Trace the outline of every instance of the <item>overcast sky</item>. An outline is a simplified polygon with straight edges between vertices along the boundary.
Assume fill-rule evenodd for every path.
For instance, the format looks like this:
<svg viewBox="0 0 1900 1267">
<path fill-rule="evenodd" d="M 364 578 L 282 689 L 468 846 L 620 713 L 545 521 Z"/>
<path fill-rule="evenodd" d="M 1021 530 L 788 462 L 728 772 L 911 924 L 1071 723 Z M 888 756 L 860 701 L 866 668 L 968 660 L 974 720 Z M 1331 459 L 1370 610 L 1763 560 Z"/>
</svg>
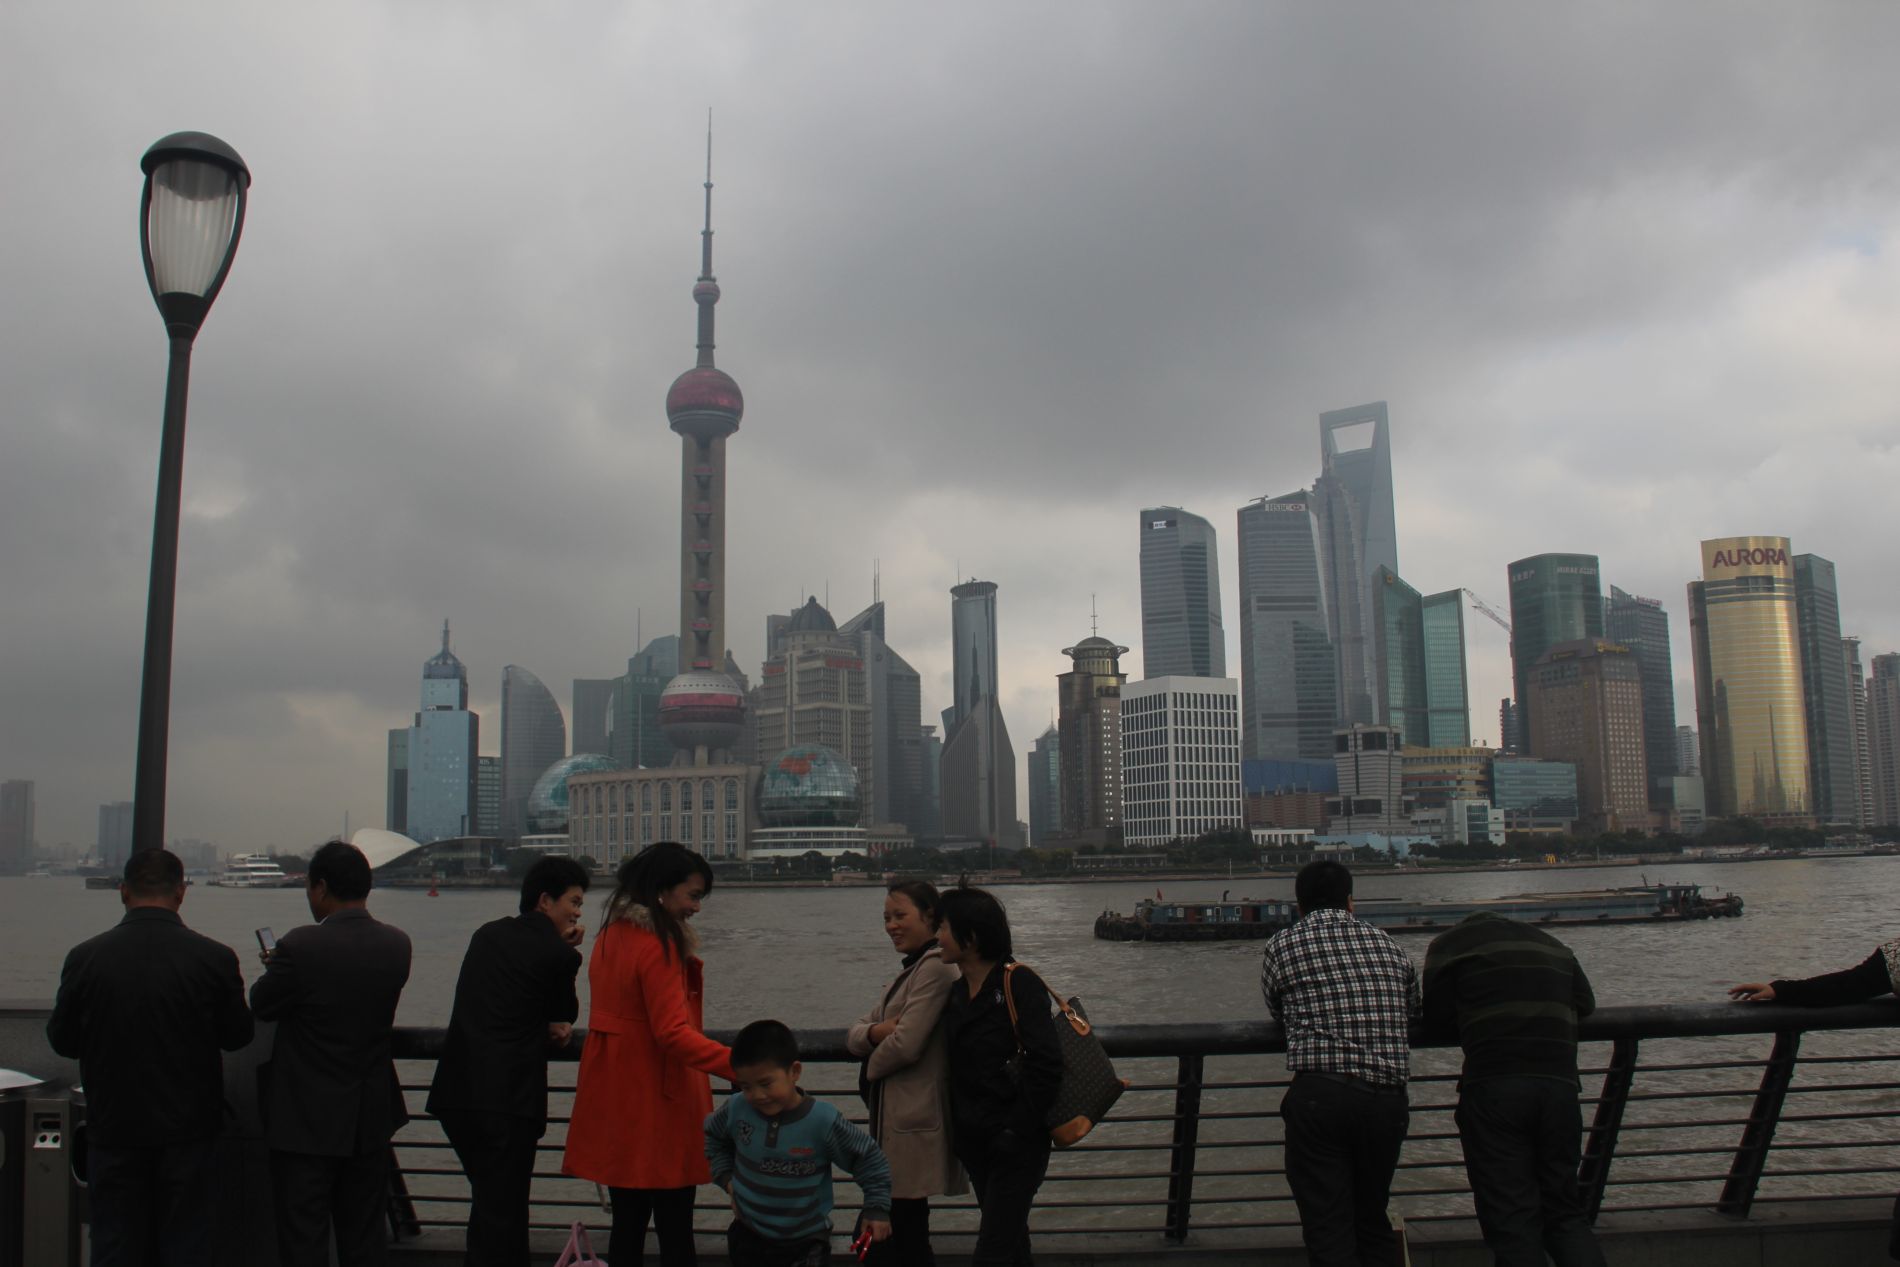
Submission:
<svg viewBox="0 0 1900 1267">
<path fill-rule="evenodd" d="M 1312 482 L 1322 409 L 1390 401 L 1401 573 L 1422 591 L 1468 586 L 1503 606 L 1507 561 L 1549 549 L 1599 553 L 1606 581 L 1664 600 L 1673 625 L 1680 720 L 1694 720 L 1684 594 L 1705 536 L 1778 533 L 1840 565 L 1844 624 L 1873 653 L 1900 648 L 1892 503 L 1900 487 L 1900 9 L 1873 5 L 680 4 L 78 5 L 17 0 L 0 9 L 9 179 L 0 182 L 0 777 L 36 779 L 41 843 L 93 844 L 99 802 L 130 798 L 165 342 L 138 260 L 139 155 L 168 131 L 209 130 L 243 153 L 255 178 L 240 256 L 196 346 L 181 544 L 168 831 L 234 850 L 300 846 L 383 817 L 384 731 L 407 722 L 444 616 L 470 673 L 484 752 L 498 750 L 502 666 L 528 666 L 567 704 L 571 678 L 609 675 L 675 619 L 678 443 L 662 412 L 667 384 L 692 363 L 705 110 L 714 109 L 719 353 L 749 402 L 730 453 L 729 597 L 734 655 L 756 677 L 765 615 L 826 591 L 840 620 L 867 603 L 879 558 L 892 644 L 923 673 L 926 719 L 949 701 L 949 586 L 959 572 L 998 582 L 1007 721 L 1020 755 L 1049 721 L 1062 648 L 1088 634 L 1091 597 L 1139 677 L 1138 509 L 1179 503 L 1217 525 L 1231 667 L 1239 668 L 1234 510 Z M 1510 673 L 1503 631 L 1468 616 L 1474 740 L 1493 740 Z"/>
</svg>

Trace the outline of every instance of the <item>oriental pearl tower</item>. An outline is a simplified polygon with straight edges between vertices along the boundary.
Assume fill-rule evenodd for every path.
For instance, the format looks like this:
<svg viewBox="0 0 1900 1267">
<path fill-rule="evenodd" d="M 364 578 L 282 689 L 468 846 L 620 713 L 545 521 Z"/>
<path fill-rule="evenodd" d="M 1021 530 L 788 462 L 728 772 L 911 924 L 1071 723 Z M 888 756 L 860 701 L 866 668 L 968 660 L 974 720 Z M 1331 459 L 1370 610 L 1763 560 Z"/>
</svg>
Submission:
<svg viewBox="0 0 1900 1267">
<path fill-rule="evenodd" d="M 682 437 L 681 523 L 680 670 L 660 694 L 659 723 L 677 752 L 675 765 L 705 766 L 718 763 L 742 734 L 746 701 L 740 683 L 725 671 L 727 649 L 724 598 L 726 526 L 726 441 L 739 427 L 745 402 L 736 381 L 714 365 L 714 310 L 721 293 L 712 270 L 711 182 L 711 136 L 708 132 L 701 273 L 691 292 L 698 309 L 697 364 L 676 378 L 665 399 L 670 428 Z"/>
</svg>

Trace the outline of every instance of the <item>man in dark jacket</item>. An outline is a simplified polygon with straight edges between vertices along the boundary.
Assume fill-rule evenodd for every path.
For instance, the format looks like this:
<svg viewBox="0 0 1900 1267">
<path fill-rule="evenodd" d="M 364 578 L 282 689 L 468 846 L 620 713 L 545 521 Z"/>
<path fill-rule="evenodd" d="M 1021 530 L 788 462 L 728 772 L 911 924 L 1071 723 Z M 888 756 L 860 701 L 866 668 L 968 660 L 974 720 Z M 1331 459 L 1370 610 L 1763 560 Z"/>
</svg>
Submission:
<svg viewBox="0 0 1900 1267">
<path fill-rule="evenodd" d="M 1481 1231 L 1498 1265 L 1544 1265 L 1546 1253 L 1558 1267 L 1602 1267 L 1605 1261 L 1584 1212 L 1578 1180 L 1581 1139 L 1577 1045 L 1577 1020 L 1595 1009 L 1592 988 L 1570 948 L 1539 928 L 1491 914 L 1478 912 L 1435 939 L 1427 952 L 1423 1001 L 1426 1026 L 1444 1037 L 1455 1032 L 1465 1053 L 1456 1118 Z"/>
<path fill-rule="evenodd" d="M 579 1006 L 574 984 L 580 964 L 581 912 L 589 877 L 579 862 L 552 856 L 535 862 L 524 876 L 518 916 L 487 922 L 473 935 L 461 967 L 448 1032 L 426 1107 L 441 1121 L 472 1188 L 464 1263 L 477 1267 L 495 1264 L 517 1267 L 527 1261 L 529 1197 L 537 1141 L 544 1135 L 547 1121 L 547 1070 L 550 1049 L 568 1043 Z"/>
<path fill-rule="evenodd" d="M 47 1036 L 56 1053 L 78 1059 L 87 1096 L 88 1166 L 93 1266 L 204 1264 L 213 1258 L 214 1198 L 213 1149 L 225 1115 L 220 1050 L 233 1051 L 249 1043 L 254 1031 L 234 950 L 187 929 L 178 914 L 187 890 L 179 858 L 157 848 L 134 853 L 125 866 L 120 891 L 126 914 L 116 927 L 73 948 L 65 962 Z"/>
<path fill-rule="evenodd" d="M 318 850 L 309 864 L 306 897 L 316 924 L 293 929 L 266 956 L 266 974 L 253 985 L 250 1001 L 258 1019 L 278 1022 L 271 1058 L 263 1071 L 263 1108 L 271 1161 L 281 1267 L 325 1267 L 333 1221 L 340 1267 L 385 1263 L 385 1219 L 391 1136 L 407 1119 L 391 1056 L 391 1035 L 396 1007 L 410 970 L 411 948 L 406 933 L 371 918 L 366 905 L 372 882 L 369 864 L 359 849 L 333 840 Z"/>
</svg>

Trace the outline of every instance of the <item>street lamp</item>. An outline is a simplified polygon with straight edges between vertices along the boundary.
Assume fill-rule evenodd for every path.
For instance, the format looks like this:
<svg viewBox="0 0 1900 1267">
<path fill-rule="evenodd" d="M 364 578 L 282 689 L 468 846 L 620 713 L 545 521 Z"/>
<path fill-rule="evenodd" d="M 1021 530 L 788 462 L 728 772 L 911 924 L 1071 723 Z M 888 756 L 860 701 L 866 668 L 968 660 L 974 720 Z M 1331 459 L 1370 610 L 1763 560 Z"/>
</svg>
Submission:
<svg viewBox="0 0 1900 1267">
<path fill-rule="evenodd" d="M 228 273 L 242 230 L 250 173 L 240 156 L 220 139 L 201 133 L 180 131 L 156 142 L 140 160 L 145 179 L 141 208 L 141 245 L 147 279 L 170 338 L 170 353 L 161 442 L 146 625 L 135 780 L 132 847 L 135 852 L 163 847 L 170 688 L 183 453 L 191 348 L 198 331 Z"/>
</svg>

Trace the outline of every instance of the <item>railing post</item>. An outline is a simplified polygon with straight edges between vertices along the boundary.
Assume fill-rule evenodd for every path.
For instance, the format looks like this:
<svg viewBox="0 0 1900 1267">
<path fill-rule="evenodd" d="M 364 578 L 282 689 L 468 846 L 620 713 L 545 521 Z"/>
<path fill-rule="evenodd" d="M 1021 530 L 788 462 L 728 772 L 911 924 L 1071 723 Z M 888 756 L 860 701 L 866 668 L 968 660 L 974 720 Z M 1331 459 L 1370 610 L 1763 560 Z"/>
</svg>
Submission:
<svg viewBox="0 0 1900 1267">
<path fill-rule="evenodd" d="M 1204 1056 L 1197 1054 L 1179 1056 L 1164 1237 L 1177 1244 L 1184 1243 L 1188 1235 L 1204 1072 Z"/>
<path fill-rule="evenodd" d="M 1768 1153 L 1795 1068 L 1801 1037 L 1800 1031 L 1786 1030 L 1777 1033 L 1748 1121 L 1745 1126 L 1717 1207 L 1719 1213 L 1745 1217 L 1749 1212 L 1765 1167 Z"/>
<path fill-rule="evenodd" d="M 393 1146 L 389 1149 L 390 1163 L 387 1214 L 392 1240 L 419 1237 L 421 1230 L 417 1214 L 396 1150 Z"/>
<path fill-rule="evenodd" d="M 1638 1060 L 1638 1043 L 1635 1038 L 1613 1039 L 1609 1065 L 1606 1070 L 1599 1100 L 1580 1163 L 1578 1181 L 1581 1199 L 1588 1218 L 1593 1223 L 1600 1212 L 1622 1121 Z"/>
</svg>

